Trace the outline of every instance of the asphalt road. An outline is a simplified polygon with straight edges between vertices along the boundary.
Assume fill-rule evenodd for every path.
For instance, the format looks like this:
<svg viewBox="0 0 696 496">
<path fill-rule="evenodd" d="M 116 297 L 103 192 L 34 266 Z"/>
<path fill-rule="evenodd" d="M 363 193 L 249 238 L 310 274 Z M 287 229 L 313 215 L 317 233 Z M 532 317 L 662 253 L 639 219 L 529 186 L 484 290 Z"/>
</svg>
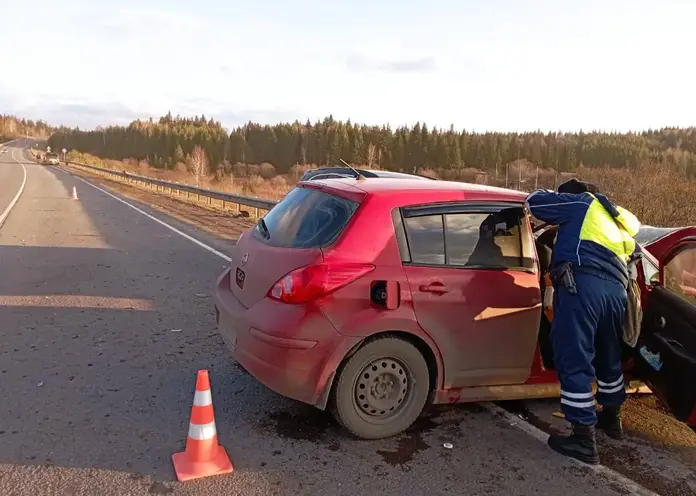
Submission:
<svg viewBox="0 0 696 496">
<path fill-rule="evenodd" d="M 372 442 L 353 440 L 325 414 L 285 399 L 268 390 L 237 368 L 216 332 L 210 291 L 225 263 L 223 259 L 105 193 L 56 168 L 26 163 L 27 178 L 25 190 L 0 231 L 0 495 L 222 494 L 237 495 L 455 495 L 541 494 L 594 495 L 631 494 L 632 488 L 557 455 L 512 422 L 515 417 L 474 405 L 433 409 L 411 431 L 392 439 Z M 210 370 L 218 434 L 236 469 L 232 474 L 180 484 L 175 481 L 170 455 L 184 448 L 197 369 Z M 223 254 L 230 243 L 141 204 L 127 201 Z M 17 190 L 18 164 L 0 163 L 0 211 Z M 69 198 L 74 185 L 80 200 Z"/>
</svg>

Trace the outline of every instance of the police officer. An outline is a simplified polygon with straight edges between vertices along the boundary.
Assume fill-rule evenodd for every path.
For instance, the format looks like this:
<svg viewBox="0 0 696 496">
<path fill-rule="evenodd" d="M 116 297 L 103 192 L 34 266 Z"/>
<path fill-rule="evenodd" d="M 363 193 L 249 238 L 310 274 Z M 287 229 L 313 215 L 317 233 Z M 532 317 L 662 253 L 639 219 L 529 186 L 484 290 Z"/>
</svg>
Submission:
<svg viewBox="0 0 696 496">
<path fill-rule="evenodd" d="M 531 214 L 541 221 L 559 226 L 552 256 L 550 274 L 554 290 L 554 316 L 551 327 L 551 339 L 555 364 L 561 387 L 561 410 L 572 426 L 572 434 L 568 436 L 551 435 L 547 443 L 555 451 L 590 464 L 599 463 L 595 434 L 595 425 L 612 438 L 621 439 L 623 434 L 620 418 L 620 408 L 626 398 L 622 369 L 622 336 L 627 303 L 628 261 L 637 254 L 638 246 L 634 239 L 641 225 L 634 215 L 611 202 L 593 185 L 573 179 L 558 187 L 558 193 L 548 190 L 537 190 L 527 197 L 526 202 Z M 597 398 L 592 394 L 592 382 L 597 377 Z M 604 407 L 597 416 L 596 403 Z"/>
</svg>

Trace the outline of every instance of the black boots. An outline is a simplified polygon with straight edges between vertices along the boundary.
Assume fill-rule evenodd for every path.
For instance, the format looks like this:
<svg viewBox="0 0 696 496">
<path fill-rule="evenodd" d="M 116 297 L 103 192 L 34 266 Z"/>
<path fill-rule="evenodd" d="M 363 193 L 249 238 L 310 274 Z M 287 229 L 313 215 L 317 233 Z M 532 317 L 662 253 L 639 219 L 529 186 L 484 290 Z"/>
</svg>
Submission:
<svg viewBox="0 0 696 496">
<path fill-rule="evenodd" d="M 548 440 L 548 445 L 555 451 L 563 455 L 574 458 L 588 464 L 595 465 L 599 463 L 599 456 L 596 443 L 595 432 L 595 426 L 573 425 L 573 433 L 569 436 L 551 435 Z"/>
<path fill-rule="evenodd" d="M 555 451 L 559 453 L 579 460 L 587 464 L 599 464 L 599 458 L 596 441 L 595 426 L 587 426 L 572 424 L 572 434 L 568 436 L 551 435 L 548 440 L 548 445 Z M 620 408 L 605 407 L 598 413 L 597 420 L 597 428 L 603 430 L 610 438 L 618 440 L 623 439 L 623 433 L 622 424 L 620 418 Z"/>
<path fill-rule="evenodd" d="M 623 433 L 622 424 L 620 418 L 620 408 L 615 408 L 603 407 L 601 411 L 598 413 L 597 424 L 597 428 L 603 430 L 610 438 L 618 440 L 623 439 Z"/>
</svg>

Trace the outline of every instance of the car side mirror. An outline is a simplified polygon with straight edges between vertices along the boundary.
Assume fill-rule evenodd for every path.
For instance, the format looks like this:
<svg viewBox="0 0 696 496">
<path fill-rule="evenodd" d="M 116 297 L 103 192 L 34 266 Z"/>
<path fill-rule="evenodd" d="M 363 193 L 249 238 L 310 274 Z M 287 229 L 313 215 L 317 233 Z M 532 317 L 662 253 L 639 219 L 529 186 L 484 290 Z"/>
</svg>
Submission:
<svg viewBox="0 0 696 496">
<path fill-rule="evenodd" d="M 649 283 L 652 287 L 653 286 L 659 285 L 659 273 L 654 273 L 651 277 L 649 281 Z"/>
</svg>

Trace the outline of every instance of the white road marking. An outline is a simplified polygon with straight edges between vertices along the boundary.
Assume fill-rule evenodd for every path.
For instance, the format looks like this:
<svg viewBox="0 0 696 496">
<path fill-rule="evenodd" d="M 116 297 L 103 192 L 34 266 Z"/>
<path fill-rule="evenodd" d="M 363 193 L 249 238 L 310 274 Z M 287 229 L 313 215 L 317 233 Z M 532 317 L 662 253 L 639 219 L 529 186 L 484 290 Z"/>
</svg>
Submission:
<svg viewBox="0 0 696 496">
<path fill-rule="evenodd" d="M 219 257 L 228 262 L 230 262 L 231 258 L 208 245 L 185 233 L 165 222 L 151 215 L 139 208 L 100 187 L 95 185 L 80 177 L 69 173 L 58 168 L 55 168 L 62 172 L 68 174 L 86 184 L 109 196 L 154 221 L 176 233 Z"/>
<path fill-rule="evenodd" d="M 5 210 L 0 216 L 0 227 L 1 227 L 13 208 L 15 206 L 23 192 L 26 184 L 27 178 L 27 173 L 26 168 L 23 163 L 16 159 L 14 155 L 14 147 L 11 153 L 12 159 L 16 161 L 23 169 L 23 180 L 21 185 L 17 193 L 13 199 Z"/>
<path fill-rule="evenodd" d="M 660 495 L 642 486 L 612 469 L 603 465 L 589 465 L 567 456 L 567 460 L 578 465 L 589 469 L 617 484 L 629 491 L 631 495 L 650 496 L 660 496 Z M 546 444 L 549 435 L 528 422 L 502 408 L 490 402 L 479 403 L 492 413 L 503 417 L 513 426 L 519 429 L 542 443 Z M 554 451 L 549 454 L 555 454 Z"/>
<path fill-rule="evenodd" d="M 586 464 L 568 457 L 569 461 L 590 469 L 625 488 L 632 494 L 642 496 L 660 496 L 610 468 L 602 465 L 593 466 Z M 492 403 L 481 403 L 482 406 L 489 410 L 492 414 L 496 414 L 504 417 L 509 423 L 537 440 L 546 444 L 548 434 L 500 407 Z M 231 259 L 213 248 L 147 213 L 105 190 L 77 176 L 72 176 L 126 205 L 138 212 L 168 228 L 169 229 L 229 262 Z M 68 172 L 58 169 L 65 173 Z"/>
</svg>

